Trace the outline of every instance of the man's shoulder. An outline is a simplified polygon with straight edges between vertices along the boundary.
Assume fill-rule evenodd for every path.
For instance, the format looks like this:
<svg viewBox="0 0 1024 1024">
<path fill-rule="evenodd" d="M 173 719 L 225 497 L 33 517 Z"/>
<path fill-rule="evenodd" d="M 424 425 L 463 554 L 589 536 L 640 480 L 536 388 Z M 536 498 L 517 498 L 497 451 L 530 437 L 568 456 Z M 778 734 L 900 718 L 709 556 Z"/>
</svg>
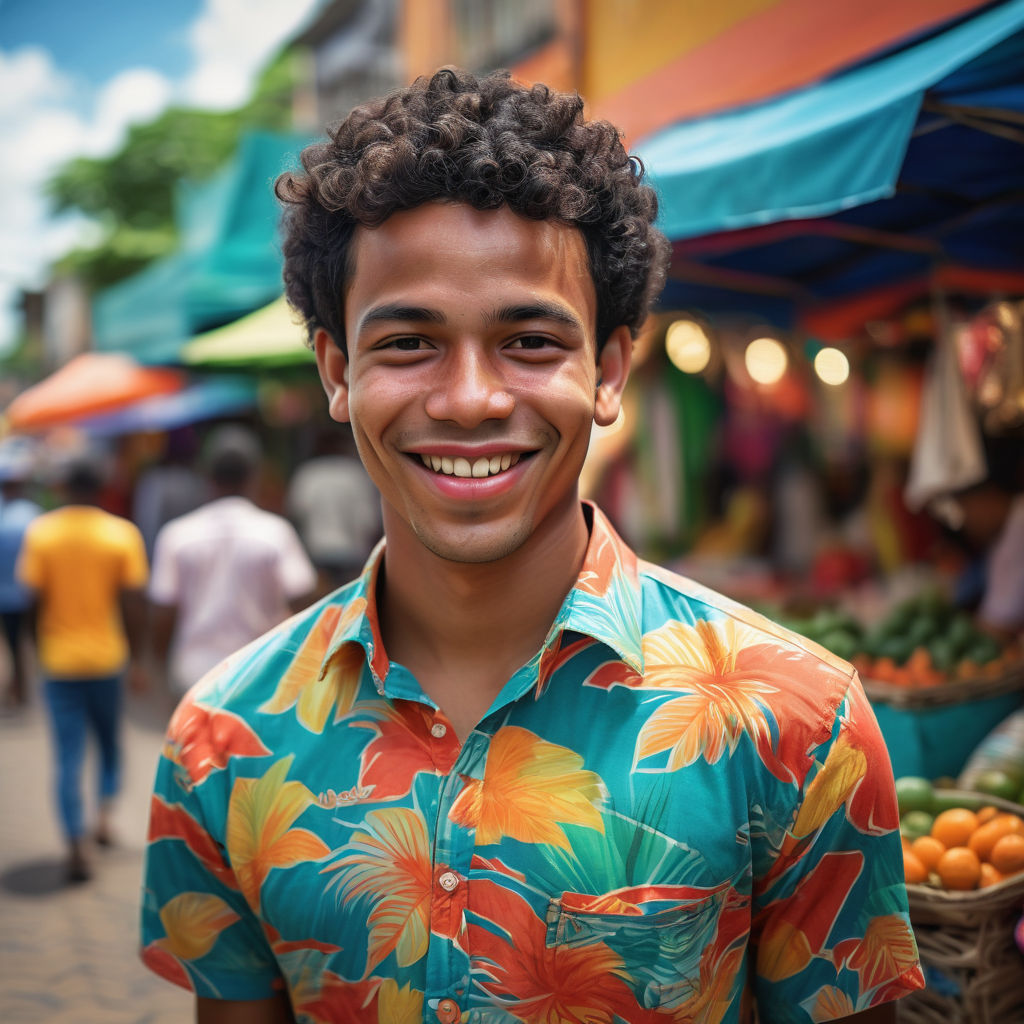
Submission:
<svg viewBox="0 0 1024 1024">
<path fill-rule="evenodd" d="M 640 560 L 638 570 L 643 593 L 642 610 L 642 628 L 645 640 L 661 631 L 672 630 L 673 626 L 692 628 L 698 623 L 707 623 L 735 649 L 748 652 L 752 663 L 757 655 L 768 660 L 782 652 L 799 659 L 805 668 L 812 667 L 845 685 L 855 676 L 854 667 L 818 644 L 749 607 L 691 578 L 661 566 Z M 794 682 L 805 676 L 804 672 L 793 672 Z"/>
<path fill-rule="evenodd" d="M 358 613 L 365 601 L 355 587 L 349 586 L 317 602 L 280 623 L 222 661 L 196 683 L 190 692 L 190 699 L 208 708 L 231 711 L 248 718 L 279 691 L 284 677 L 289 673 L 303 672 L 310 677 L 304 680 L 296 678 L 289 683 L 301 688 L 302 682 L 314 682 L 338 621 Z"/>
</svg>

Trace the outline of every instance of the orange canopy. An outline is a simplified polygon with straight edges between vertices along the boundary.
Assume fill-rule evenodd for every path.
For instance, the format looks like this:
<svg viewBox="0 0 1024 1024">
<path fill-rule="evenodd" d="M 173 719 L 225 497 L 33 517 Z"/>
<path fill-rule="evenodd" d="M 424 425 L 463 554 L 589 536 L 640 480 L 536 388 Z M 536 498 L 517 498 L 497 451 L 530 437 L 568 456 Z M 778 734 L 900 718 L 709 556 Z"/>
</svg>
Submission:
<svg viewBox="0 0 1024 1024">
<path fill-rule="evenodd" d="M 48 377 L 19 394 L 9 405 L 4 416 L 6 428 L 11 431 L 29 431 L 42 429 L 117 409 L 152 396 L 176 392 L 184 386 L 184 376 L 173 369 L 142 366 L 125 353 L 90 353 L 78 355 Z"/>
</svg>

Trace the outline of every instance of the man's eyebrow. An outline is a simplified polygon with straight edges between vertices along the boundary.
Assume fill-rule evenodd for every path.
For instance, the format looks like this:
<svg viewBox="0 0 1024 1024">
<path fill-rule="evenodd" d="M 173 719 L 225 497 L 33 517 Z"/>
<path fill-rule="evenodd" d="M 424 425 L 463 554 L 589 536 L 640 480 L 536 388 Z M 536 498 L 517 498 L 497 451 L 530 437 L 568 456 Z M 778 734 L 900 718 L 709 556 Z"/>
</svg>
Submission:
<svg viewBox="0 0 1024 1024">
<path fill-rule="evenodd" d="M 373 323 L 398 321 L 403 322 L 444 324 L 447 318 L 440 311 L 425 307 L 405 305 L 398 303 L 391 303 L 374 307 L 361 317 L 357 329 L 360 330 Z"/>
<path fill-rule="evenodd" d="M 518 322 L 530 320 L 547 320 L 578 328 L 583 328 L 582 321 L 562 305 L 541 300 L 527 303 L 507 305 L 487 315 L 487 324 Z"/>
</svg>

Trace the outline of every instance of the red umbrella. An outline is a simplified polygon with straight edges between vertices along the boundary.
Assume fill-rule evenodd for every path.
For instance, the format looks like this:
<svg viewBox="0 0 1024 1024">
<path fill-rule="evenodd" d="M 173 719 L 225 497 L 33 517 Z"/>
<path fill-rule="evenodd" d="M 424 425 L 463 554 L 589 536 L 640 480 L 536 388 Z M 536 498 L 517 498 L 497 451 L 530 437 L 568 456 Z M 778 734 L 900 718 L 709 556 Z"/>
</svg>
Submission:
<svg viewBox="0 0 1024 1024">
<path fill-rule="evenodd" d="M 9 405 L 4 416 L 6 429 L 12 431 L 30 431 L 76 421 L 82 418 L 116 410 L 149 397 L 177 392 L 183 388 L 185 381 L 181 373 L 173 369 L 143 366 L 124 353 L 90 353 L 78 355 L 48 377 L 19 394 Z"/>
</svg>

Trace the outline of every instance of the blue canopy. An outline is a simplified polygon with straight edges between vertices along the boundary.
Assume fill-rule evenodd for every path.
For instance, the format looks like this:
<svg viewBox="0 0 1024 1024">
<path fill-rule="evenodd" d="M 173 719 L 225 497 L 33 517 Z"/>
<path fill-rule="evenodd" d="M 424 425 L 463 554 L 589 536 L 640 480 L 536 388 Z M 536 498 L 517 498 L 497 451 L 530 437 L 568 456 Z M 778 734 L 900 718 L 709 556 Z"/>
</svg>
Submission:
<svg viewBox="0 0 1024 1024">
<path fill-rule="evenodd" d="M 719 310 L 747 309 L 782 324 L 793 323 L 798 310 L 927 272 L 941 262 L 989 270 L 1021 269 L 1024 245 L 1024 0 L 1012 0 L 989 8 L 935 34 L 814 86 L 752 107 L 674 126 L 636 145 L 661 199 L 660 225 L 674 242 L 674 264 L 661 305 Z"/>
</svg>

